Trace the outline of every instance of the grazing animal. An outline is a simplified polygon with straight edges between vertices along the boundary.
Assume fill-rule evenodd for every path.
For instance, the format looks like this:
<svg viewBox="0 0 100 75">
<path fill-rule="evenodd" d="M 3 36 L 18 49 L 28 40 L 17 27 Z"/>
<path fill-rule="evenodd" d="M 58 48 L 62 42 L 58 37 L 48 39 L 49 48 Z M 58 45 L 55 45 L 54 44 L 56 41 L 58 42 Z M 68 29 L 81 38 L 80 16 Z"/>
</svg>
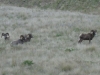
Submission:
<svg viewBox="0 0 100 75">
<path fill-rule="evenodd" d="M 31 39 L 32 38 L 33 38 L 32 34 L 29 34 L 25 35 L 25 42 L 29 42 Z"/>
<path fill-rule="evenodd" d="M 20 35 L 20 39 L 17 40 L 12 42 L 11 45 L 13 46 L 14 45 L 23 44 L 25 41 L 25 37 L 22 35 Z"/>
<path fill-rule="evenodd" d="M 10 38 L 9 33 L 2 33 L 1 37 L 1 39 L 3 35 L 4 37 L 5 40 L 9 40 Z"/>
<path fill-rule="evenodd" d="M 78 42 L 79 43 L 80 43 L 84 40 L 89 40 L 89 44 L 94 37 L 97 31 L 98 30 L 91 30 L 90 33 L 85 34 L 83 33 L 78 37 L 80 38 Z"/>
</svg>

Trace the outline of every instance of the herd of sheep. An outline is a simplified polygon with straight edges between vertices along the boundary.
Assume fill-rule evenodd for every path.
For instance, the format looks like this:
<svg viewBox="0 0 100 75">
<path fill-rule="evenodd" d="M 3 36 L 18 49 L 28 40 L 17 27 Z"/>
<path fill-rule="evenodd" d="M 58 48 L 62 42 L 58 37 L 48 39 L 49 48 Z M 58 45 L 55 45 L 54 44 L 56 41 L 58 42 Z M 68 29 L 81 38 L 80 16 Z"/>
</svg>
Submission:
<svg viewBox="0 0 100 75">
<path fill-rule="evenodd" d="M 97 30 L 91 30 L 90 32 L 86 34 L 87 33 L 84 33 L 80 34 L 78 43 L 80 43 L 84 40 L 88 40 L 89 42 L 90 43 L 92 39 L 93 39 L 96 34 Z M 30 38 L 33 38 L 33 35 L 31 34 L 27 34 L 25 35 L 20 35 L 20 38 L 17 40 L 12 42 L 11 45 L 15 45 L 22 44 L 26 42 L 28 42 L 32 39 Z M 9 40 L 10 38 L 10 37 L 9 33 L 2 33 L 1 38 L 3 36 L 5 40 Z"/>
<path fill-rule="evenodd" d="M 25 35 L 20 35 L 20 38 L 17 40 L 12 42 L 11 44 L 12 46 L 15 45 L 22 44 L 26 42 L 28 42 L 32 39 L 30 38 L 33 38 L 32 34 L 27 34 Z M 9 33 L 2 33 L 1 38 L 3 36 L 5 40 L 9 40 L 10 38 L 10 37 Z"/>
</svg>

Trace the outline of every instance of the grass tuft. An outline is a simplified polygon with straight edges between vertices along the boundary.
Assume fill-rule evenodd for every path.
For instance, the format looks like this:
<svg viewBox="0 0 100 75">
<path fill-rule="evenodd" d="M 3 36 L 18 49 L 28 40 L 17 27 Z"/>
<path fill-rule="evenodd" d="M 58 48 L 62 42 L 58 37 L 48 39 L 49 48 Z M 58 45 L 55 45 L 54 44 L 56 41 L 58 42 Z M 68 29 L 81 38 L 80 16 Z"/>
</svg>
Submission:
<svg viewBox="0 0 100 75">
<path fill-rule="evenodd" d="M 21 64 L 31 66 L 34 64 L 33 61 L 29 60 L 26 60 Z"/>
<path fill-rule="evenodd" d="M 92 52 L 96 50 L 95 46 L 90 46 L 86 48 L 86 51 L 88 51 Z"/>
<path fill-rule="evenodd" d="M 70 52 L 76 50 L 73 48 L 68 48 L 64 51 L 69 51 Z"/>
</svg>

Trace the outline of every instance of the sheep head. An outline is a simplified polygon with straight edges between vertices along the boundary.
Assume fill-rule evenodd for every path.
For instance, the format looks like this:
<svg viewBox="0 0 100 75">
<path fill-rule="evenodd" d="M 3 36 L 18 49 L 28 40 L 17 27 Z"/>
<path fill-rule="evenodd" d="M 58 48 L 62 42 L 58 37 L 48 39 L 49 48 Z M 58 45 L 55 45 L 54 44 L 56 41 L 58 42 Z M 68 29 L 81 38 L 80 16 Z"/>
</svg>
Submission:
<svg viewBox="0 0 100 75">
<path fill-rule="evenodd" d="M 9 33 L 2 33 L 1 38 L 3 35 L 5 40 L 6 40 L 10 38 Z"/>
</svg>

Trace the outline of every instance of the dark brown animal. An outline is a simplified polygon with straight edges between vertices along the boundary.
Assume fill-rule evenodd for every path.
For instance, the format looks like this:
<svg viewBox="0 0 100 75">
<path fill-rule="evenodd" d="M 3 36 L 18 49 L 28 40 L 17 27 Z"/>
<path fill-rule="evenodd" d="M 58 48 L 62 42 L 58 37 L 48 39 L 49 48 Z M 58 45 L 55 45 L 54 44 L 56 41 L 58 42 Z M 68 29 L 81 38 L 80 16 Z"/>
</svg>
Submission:
<svg viewBox="0 0 100 75">
<path fill-rule="evenodd" d="M 90 33 L 85 34 L 83 33 L 78 37 L 80 38 L 78 42 L 79 43 L 80 43 L 84 40 L 89 40 L 89 44 L 94 37 L 97 31 L 98 30 L 91 30 Z"/>
<path fill-rule="evenodd" d="M 32 34 L 29 34 L 25 35 L 25 42 L 30 42 L 31 38 L 33 38 L 33 35 Z"/>
<path fill-rule="evenodd" d="M 9 40 L 10 38 L 9 33 L 2 33 L 1 37 L 2 39 L 2 35 L 3 36 L 5 40 Z"/>
<path fill-rule="evenodd" d="M 25 42 L 25 38 L 24 35 L 20 35 L 20 39 L 17 40 L 12 42 L 11 44 L 12 46 L 20 44 L 23 44 Z"/>
</svg>

